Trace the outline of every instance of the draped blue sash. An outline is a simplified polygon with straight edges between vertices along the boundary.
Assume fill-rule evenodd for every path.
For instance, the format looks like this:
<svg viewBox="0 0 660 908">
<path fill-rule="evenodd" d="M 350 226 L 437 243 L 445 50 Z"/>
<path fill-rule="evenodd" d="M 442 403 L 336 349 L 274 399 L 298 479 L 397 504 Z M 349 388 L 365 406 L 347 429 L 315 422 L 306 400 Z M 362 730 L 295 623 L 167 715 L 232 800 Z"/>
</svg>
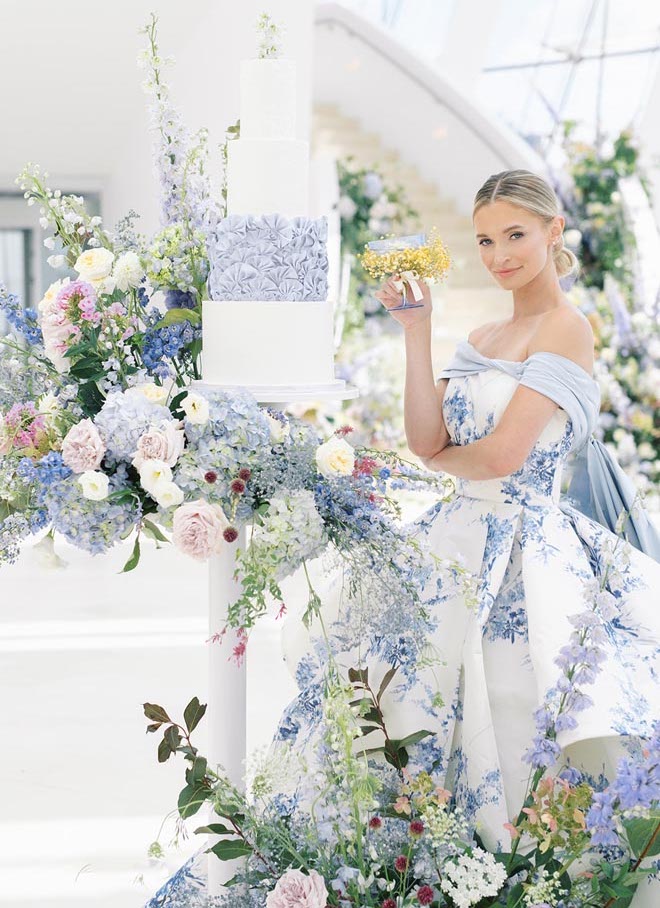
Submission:
<svg viewBox="0 0 660 908">
<path fill-rule="evenodd" d="M 477 351 L 469 341 L 460 341 L 448 366 L 438 374 L 438 378 L 459 377 L 495 368 L 515 377 L 519 383 L 538 391 L 556 402 L 568 415 L 571 420 L 574 435 L 572 449 L 575 453 L 572 478 L 567 491 L 569 502 L 588 517 L 615 532 L 618 519 L 622 511 L 629 513 L 623 525 L 623 535 L 637 548 L 660 563 L 660 536 L 639 498 L 632 504 L 637 493 L 634 484 L 605 445 L 593 436 L 600 409 L 600 389 L 596 380 L 584 369 L 572 360 L 559 354 L 541 351 L 534 353 L 523 362 L 512 361 L 487 357 Z"/>
</svg>

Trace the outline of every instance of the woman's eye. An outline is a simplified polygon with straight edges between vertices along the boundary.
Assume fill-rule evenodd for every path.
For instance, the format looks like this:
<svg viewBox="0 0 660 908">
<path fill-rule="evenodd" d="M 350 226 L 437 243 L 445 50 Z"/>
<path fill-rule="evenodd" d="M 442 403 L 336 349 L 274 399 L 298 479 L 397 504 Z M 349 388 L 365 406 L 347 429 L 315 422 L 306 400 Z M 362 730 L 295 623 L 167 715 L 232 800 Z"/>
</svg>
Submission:
<svg viewBox="0 0 660 908">
<path fill-rule="evenodd" d="M 525 235 L 518 231 L 511 233 L 510 238 L 516 236 L 521 236 Z M 489 242 L 491 241 L 486 238 L 483 239 L 479 241 L 479 245 L 483 245 L 485 242 Z"/>
</svg>

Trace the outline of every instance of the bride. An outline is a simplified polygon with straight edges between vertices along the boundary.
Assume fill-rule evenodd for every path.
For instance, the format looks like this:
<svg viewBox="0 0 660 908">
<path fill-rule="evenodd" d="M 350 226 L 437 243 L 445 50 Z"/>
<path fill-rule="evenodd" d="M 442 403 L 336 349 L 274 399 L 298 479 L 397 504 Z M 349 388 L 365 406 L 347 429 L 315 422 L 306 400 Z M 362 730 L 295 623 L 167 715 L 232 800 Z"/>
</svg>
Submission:
<svg viewBox="0 0 660 908">
<path fill-rule="evenodd" d="M 367 667 L 373 687 L 395 666 L 402 680 L 389 686 L 380 704 L 391 736 L 400 740 L 422 728 L 431 732 L 409 748 L 410 765 L 431 771 L 435 781 L 448 789 L 488 849 L 506 850 L 534 768 L 566 767 L 567 779 L 583 778 L 599 789 L 615 775 L 620 757 L 639 754 L 660 715 L 660 613 L 656 605 L 660 579 L 660 540 L 620 466 L 593 436 L 601 401 L 593 374 L 594 340 L 589 322 L 564 296 L 558 279 L 577 268 L 575 256 L 562 245 L 564 223 L 554 191 L 540 176 L 519 169 L 491 175 L 475 196 L 473 222 L 482 262 L 498 284 L 512 293 L 511 317 L 474 328 L 435 381 L 431 356 L 431 297 L 423 284 L 424 307 L 390 312 L 404 328 L 406 356 L 405 427 L 409 448 L 430 469 L 455 476 L 456 491 L 413 522 L 414 529 L 441 558 L 461 560 L 477 579 L 475 602 L 468 604 L 463 594 L 441 590 L 433 571 L 423 580 L 422 598 L 433 618 L 432 646 L 443 658 L 409 665 L 404 647 L 383 644 L 388 628 L 346 647 L 345 619 L 335 601 L 336 621 L 327 629 L 335 665 Z M 285 630 L 284 652 L 301 690 L 282 716 L 272 747 L 298 750 L 313 772 L 320 736 L 319 680 L 326 670 L 319 628 L 289 622 Z M 584 698 L 561 673 L 575 653 L 569 639 L 590 608 L 604 629 L 597 646 L 581 655 Z M 149 903 L 150 908 L 185 905 L 181 874 L 200 880 L 190 864 Z M 644 908 L 660 905 L 660 881 L 655 875 L 640 886 L 629 905 Z M 394 275 L 376 295 L 387 310 L 401 303 Z M 570 453 L 576 454 L 568 496 L 561 495 L 563 467 Z M 544 735 L 558 702 L 574 705 L 555 712 L 555 737 Z M 299 781 L 292 778 L 288 794 L 295 797 Z"/>
</svg>

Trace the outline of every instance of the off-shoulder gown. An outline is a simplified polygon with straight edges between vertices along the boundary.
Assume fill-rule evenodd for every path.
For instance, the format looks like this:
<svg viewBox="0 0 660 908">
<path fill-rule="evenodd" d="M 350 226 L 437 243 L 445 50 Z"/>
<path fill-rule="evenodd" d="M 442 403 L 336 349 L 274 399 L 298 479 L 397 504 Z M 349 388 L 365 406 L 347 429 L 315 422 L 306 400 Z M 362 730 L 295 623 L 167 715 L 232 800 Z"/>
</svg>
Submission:
<svg viewBox="0 0 660 908">
<path fill-rule="evenodd" d="M 575 362 L 558 354 L 537 352 L 522 363 L 486 357 L 467 341 L 461 341 L 449 365 L 439 375 L 448 379 L 442 413 L 453 445 L 466 445 L 492 432 L 519 384 L 536 389 L 560 404 L 520 469 L 504 478 L 476 481 L 457 478 L 455 494 L 433 505 L 412 524 L 442 558 L 460 558 L 477 579 L 476 600 L 467 608 L 464 595 L 448 592 L 431 570 L 423 581 L 422 596 L 433 618 L 432 648 L 442 656 L 427 667 L 411 664 L 405 648 L 378 632 L 359 642 L 360 657 L 375 685 L 393 664 L 401 669 L 382 701 L 391 737 L 401 738 L 422 728 L 434 732 L 410 749 L 410 769 L 434 767 L 434 777 L 451 790 L 488 847 L 508 849 L 510 838 L 504 826 L 520 812 L 531 768 L 522 758 L 536 732 L 534 716 L 561 673 L 554 661 L 574 629 L 570 617 L 584 611 L 597 583 L 613 595 L 614 613 L 606 623 L 605 658 L 594 681 L 583 689 L 594 703 L 574 716 L 577 725 L 557 732 L 562 758 L 599 785 L 613 777 L 619 757 L 639 749 L 660 714 L 660 568 L 657 535 L 644 512 L 629 529 L 635 545 L 624 545 L 617 535 L 561 493 L 562 471 L 570 453 L 577 449 L 597 461 L 603 451 L 593 439 L 600 401 L 597 382 Z M 320 726 L 324 648 L 314 632 L 291 620 L 285 630 L 284 652 L 301 690 L 282 715 L 273 745 L 299 748 L 313 769 Z M 149 904 L 149 908 L 188 905 L 205 882 L 202 852 L 179 871 Z M 653 876 L 635 895 L 631 908 L 656 908 L 660 903 L 660 880 Z M 357 650 L 336 645 L 335 658 L 346 667 L 355 664 Z M 288 797 L 303 797 L 304 785 L 292 778 Z M 346 640 L 344 626 L 335 635 L 331 624 L 330 641 Z M 591 476 L 608 466 L 592 462 Z"/>
</svg>

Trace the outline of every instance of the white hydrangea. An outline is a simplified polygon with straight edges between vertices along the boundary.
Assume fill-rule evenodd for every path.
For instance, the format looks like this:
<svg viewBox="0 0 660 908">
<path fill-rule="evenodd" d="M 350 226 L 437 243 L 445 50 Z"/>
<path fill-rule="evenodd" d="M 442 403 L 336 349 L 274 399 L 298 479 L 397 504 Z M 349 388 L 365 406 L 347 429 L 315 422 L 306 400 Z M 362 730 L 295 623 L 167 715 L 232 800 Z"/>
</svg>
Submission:
<svg viewBox="0 0 660 908">
<path fill-rule="evenodd" d="M 306 490 L 288 490 L 284 489 L 270 499 L 268 512 L 265 516 L 263 525 L 257 528 L 252 538 L 251 544 L 260 557 L 268 560 L 275 569 L 275 575 L 279 580 L 287 576 L 300 565 L 303 559 L 315 557 L 326 544 L 325 526 L 316 506 L 313 494 Z"/>
<path fill-rule="evenodd" d="M 450 862 L 445 865 L 445 874 L 440 884 L 440 888 L 451 897 L 457 908 L 469 908 L 477 903 L 483 898 L 497 896 L 508 877 L 504 865 L 496 861 L 493 855 L 477 847 L 473 847 L 472 855 L 464 854 L 457 858 L 455 862 Z"/>
</svg>

